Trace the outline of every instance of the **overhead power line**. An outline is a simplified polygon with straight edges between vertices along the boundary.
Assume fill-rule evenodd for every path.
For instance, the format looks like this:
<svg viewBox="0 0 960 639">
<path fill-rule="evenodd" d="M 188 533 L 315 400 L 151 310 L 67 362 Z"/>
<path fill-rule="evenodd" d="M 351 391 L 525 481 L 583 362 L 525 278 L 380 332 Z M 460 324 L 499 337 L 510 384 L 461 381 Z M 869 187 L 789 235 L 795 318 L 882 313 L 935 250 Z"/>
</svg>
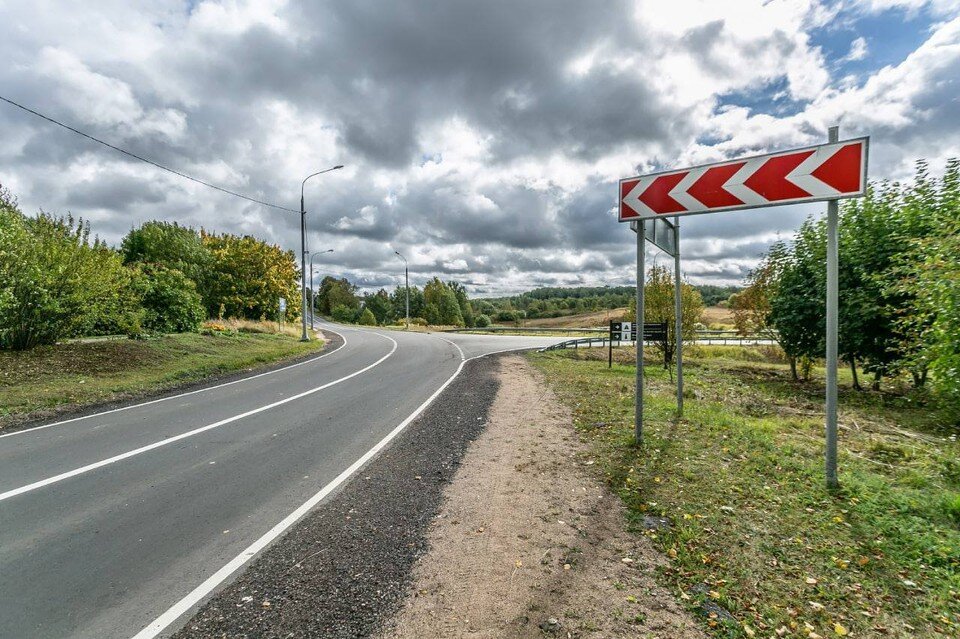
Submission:
<svg viewBox="0 0 960 639">
<path fill-rule="evenodd" d="M 298 210 L 289 208 L 247 196 L 237 192 L 221 187 L 191 176 L 116 146 L 72 127 L 57 120 L 0 95 L 0 100 L 25 111 L 33 115 L 88 139 L 135 159 L 178 176 L 215 190 L 261 205 L 298 214 Z"/>
</svg>

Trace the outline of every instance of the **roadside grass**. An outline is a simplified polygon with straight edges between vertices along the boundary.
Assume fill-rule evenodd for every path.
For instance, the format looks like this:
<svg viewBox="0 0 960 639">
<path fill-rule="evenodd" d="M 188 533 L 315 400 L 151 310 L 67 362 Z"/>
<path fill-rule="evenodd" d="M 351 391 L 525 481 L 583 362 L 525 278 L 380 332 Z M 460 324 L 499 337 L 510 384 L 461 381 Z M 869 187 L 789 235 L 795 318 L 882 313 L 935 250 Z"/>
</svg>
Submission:
<svg viewBox="0 0 960 639">
<path fill-rule="evenodd" d="M 0 351 L 0 428 L 33 417 L 43 416 L 62 409 L 138 396 L 150 392 L 167 389 L 209 377 L 236 371 L 319 350 L 324 343 L 319 340 L 303 343 L 289 335 L 255 331 L 266 330 L 270 327 L 237 324 L 222 331 L 210 328 L 207 323 L 204 334 L 189 333 L 169 335 L 143 340 L 108 340 L 63 343 L 20 352 Z"/>
<path fill-rule="evenodd" d="M 607 368 L 605 349 L 531 354 L 560 398 L 572 407 L 575 421 L 607 483 L 623 497 L 633 529 L 650 537 L 671 560 L 660 576 L 691 609 L 699 612 L 713 637 L 960 637 L 960 454 L 956 433 L 921 397 L 907 393 L 856 392 L 849 388 L 849 372 L 841 376 L 840 409 L 840 491 L 828 492 L 823 479 L 823 371 L 809 383 L 793 383 L 786 366 L 759 350 L 701 347 L 685 361 L 685 419 L 675 423 L 675 389 L 666 372 L 651 359 L 646 394 L 645 443 L 639 448 L 633 445 L 634 368 L 626 364 L 633 352 L 622 348 L 612 369 Z M 652 528 L 645 517 L 667 517 L 669 528 Z M 722 611 L 709 615 L 713 603 L 730 612 L 736 621 L 724 621 Z"/>
</svg>

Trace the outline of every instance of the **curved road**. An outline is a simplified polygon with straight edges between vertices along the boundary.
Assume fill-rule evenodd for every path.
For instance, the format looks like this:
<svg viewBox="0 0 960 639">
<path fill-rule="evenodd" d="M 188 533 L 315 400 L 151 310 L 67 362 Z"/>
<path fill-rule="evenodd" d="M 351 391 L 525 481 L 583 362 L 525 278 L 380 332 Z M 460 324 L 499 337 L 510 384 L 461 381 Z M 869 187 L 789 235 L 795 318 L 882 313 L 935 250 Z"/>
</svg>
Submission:
<svg viewBox="0 0 960 639">
<path fill-rule="evenodd" d="M 0 637 L 150 637 L 167 635 L 185 621 L 195 605 L 361 466 L 458 373 L 464 360 L 498 351 L 537 347 L 561 341 L 551 338 L 408 333 L 322 324 L 320 329 L 340 335 L 323 355 L 302 363 L 200 390 L 0 436 Z"/>
</svg>

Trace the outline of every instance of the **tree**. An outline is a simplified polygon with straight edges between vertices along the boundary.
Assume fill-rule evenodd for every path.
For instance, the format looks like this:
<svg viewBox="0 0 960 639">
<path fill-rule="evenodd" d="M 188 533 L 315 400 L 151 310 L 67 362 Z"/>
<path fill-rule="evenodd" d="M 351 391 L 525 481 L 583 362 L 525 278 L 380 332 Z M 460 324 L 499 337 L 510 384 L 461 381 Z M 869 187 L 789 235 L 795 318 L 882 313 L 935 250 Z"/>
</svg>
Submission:
<svg viewBox="0 0 960 639">
<path fill-rule="evenodd" d="M 331 314 L 332 318 L 336 321 L 344 323 L 350 323 L 354 322 L 357 316 L 357 310 L 343 304 L 339 304 L 332 309 Z"/>
<path fill-rule="evenodd" d="M 316 298 L 317 310 L 322 314 L 331 314 L 334 308 L 340 305 L 353 309 L 359 309 L 359 298 L 357 294 L 357 287 L 344 278 L 337 279 L 331 276 L 325 276 L 321 282 Z"/>
<path fill-rule="evenodd" d="M 790 256 L 789 248 L 783 242 L 778 240 L 761 259 L 757 267 L 750 271 L 746 279 L 746 285 L 740 292 L 732 294 L 729 298 L 729 306 L 734 312 L 734 321 L 740 335 L 756 334 L 763 338 L 776 341 L 786 353 L 786 349 L 774 324 L 772 305 L 772 301 L 777 295 L 784 269 Z M 797 376 L 795 357 L 787 354 L 794 380 Z"/>
<path fill-rule="evenodd" d="M 667 323 L 667 342 L 656 343 L 655 347 L 663 356 L 666 369 L 673 360 L 677 341 L 675 333 L 675 302 L 674 295 L 675 287 L 673 271 L 666 267 L 654 265 L 650 270 L 644 289 L 644 323 Z M 697 326 L 703 316 L 704 304 L 699 292 L 695 287 L 686 282 L 681 282 L 681 339 L 687 341 L 695 339 Z M 626 321 L 635 321 L 636 313 L 636 295 L 629 302 Z"/>
<path fill-rule="evenodd" d="M 439 325 L 442 323 L 440 311 L 438 305 L 433 303 L 427 303 L 424 307 L 424 317 L 429 325 Z"/>
<path fill-rule="evenodd" d="M 792 374 L 797 377 L 795 362 L 802 361 L 803 377 L 808 378 L 810 370 L 810 363 L 824 352 L 825 314 L 825 225 L 809 219 L 799 229 L 789 255 L 784 260 L 780 279 L 775 296 L 771 301 L 771 317 L 780 337 L 780 343 L 791 362 Z"/>
<path fill-rule="evenodd" d="M 465 286 L 455 281 L 448 282 L 448 287 L 454 292 L 459 306 L 460 312 L 463 322 L 466 327 L 474 327 L 474 311 L 468 298 Z"/>
<path fill-rule="evenodd" d="M 464 321 L 456 293 L 446 283 L 435 277 L 424 286 L 424 298 L 426 305 L 425 313 L 427 321 L 433 325 L 449 325 L 464 326 Z M 431 320 L 431 313 L 435 313 L 435 319 Z"/>
<path fill-rule="evenodd" d="M 357 322 L 361 325 L 372 326 L 377 326 L 377 321 L 374 315 L 369 308 L 365 307 L 361 313 Z"/>
<path fill-rule="evenodd" d="M 227 234 L 217 235 L 202 233 L 201 238 L 212 257 L 205 301 L 210 316 L 258 319 L 277 317 L 279 312 L 279 298 L 288 299 L 287 311 L 289 320 L 300 316 L 300 290 L 299 281 L 300 273 L 295 261 L 293 251 L 287 251 L 252 237 Z"/>
<path fill-rule="evenodd" d="M 197 331 L 206 316 L 204 305 L 193 281 L 178 270 L 169 268 L 159 264 L 148 264 L 141 267 L 142 276 L 135 281 L 145 313 L 142 322 L 143 329 L 161 333 L 176 333 Z"/>
<path fill-rule="evenodd" d="M 406 303 L 407 295 L 406 288 L 398 285 L 390 297 L 391 304 L 393 309 L 391 314 L 396 318 L 406 318 Z M 424 299 L 423 292 L 418 288 L 414 286 L 409 288 L 410 317 L 424 317 Z"/>
<path fill-rule="evenodd" d="M 91 241 L 89 224 L 71 217 L 55 217 L 42 212 L 34 218 L 27 218 L 16 207 L 15 202 L 5 191 L 0 198 L 0 348 L 22 350 L 41 344 L 51 344 L 60 339 L 84 334 L 95 326 L 99 316 L 108 308 L 116 309 L 117 296 L 129 278 L 117 253 L 95 238 Z"/>
<path fill-rule="evenodd" d="M 162 221 L 150 221 L 131 231 L 122 239 L 120 250 L 125 264 L 143 263 L 148 264 L 159 264 L 171 269 L 176 269 L 192 280 L 202 289 L 209 268 L 212 262 L 211 253 L 204 244 L 200 233 L 193 228 Z"/>
<path fill-rule="evenodd" d="M 922 193 L 916 186 L 907 201 L 910 207 L 928 212 L 922 217 L 928 226 L 912 234 L 926 236 L 912 239 L 908 250 L 899 257 L 895 270 L 896 278 L 892 286 L 896 293 L 905 295 L 909 305 L 897 320 L 903 335 L 900 351 L 902 363 L 912 371 L 915 381 L 922 373 L 921 384 L 928 368 L 932 373 L 933 384 L 960 424 L 960 261 L 957 257 L 960 253 L 960 160 L 950 159 L 943 177 L 936 185 L 922 184 Z M 918 224 L 916 220 L 908 220 L 906 224 Z"/>
<path fill-rule="evenodd" d="M 391 319 L 393 308 L 389 297 L 387 293 L 383 288 L 376 293 L 365 297 L 365 308 L 370 310 L 376 320 L 376 324 L 384 324 Z"/>
</svg>

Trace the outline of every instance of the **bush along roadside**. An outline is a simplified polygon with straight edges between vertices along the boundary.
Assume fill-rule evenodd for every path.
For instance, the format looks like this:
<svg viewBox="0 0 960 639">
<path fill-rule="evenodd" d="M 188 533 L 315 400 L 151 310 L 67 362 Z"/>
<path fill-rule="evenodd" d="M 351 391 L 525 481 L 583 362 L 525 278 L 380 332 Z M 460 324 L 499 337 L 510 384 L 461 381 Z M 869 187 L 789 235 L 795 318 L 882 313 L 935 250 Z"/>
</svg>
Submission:
<svg viewBox="0 0 960 639">
<path fill-rule="evenodd" d="M 690 357 L 686 368 L 686 419 L 674 421 L 674 388 L 666 371 L 650 366 L 644 446 L 633 445 L 633 366 L 606 367 L 606 353 L 583 351 L 532 355 L 559 396 L 573 408 L 577 430 L 590 445 L 598 468 L 629 509 L 629 525 L 658 545 L 670 560 L 659 576 L 702 618 L 706 628 L 717 637 L 836 637 L 840 636 L 957 637 L 960 630 L 960 445 L 947 417 L 925 405 L 916 394 L 853 392 L 848 375 L 841 391 L 841 490 L 833 495 L 823 487 L 822 383 L 793 381 L 786 364 L 762 358 Z"/>
</svg>

